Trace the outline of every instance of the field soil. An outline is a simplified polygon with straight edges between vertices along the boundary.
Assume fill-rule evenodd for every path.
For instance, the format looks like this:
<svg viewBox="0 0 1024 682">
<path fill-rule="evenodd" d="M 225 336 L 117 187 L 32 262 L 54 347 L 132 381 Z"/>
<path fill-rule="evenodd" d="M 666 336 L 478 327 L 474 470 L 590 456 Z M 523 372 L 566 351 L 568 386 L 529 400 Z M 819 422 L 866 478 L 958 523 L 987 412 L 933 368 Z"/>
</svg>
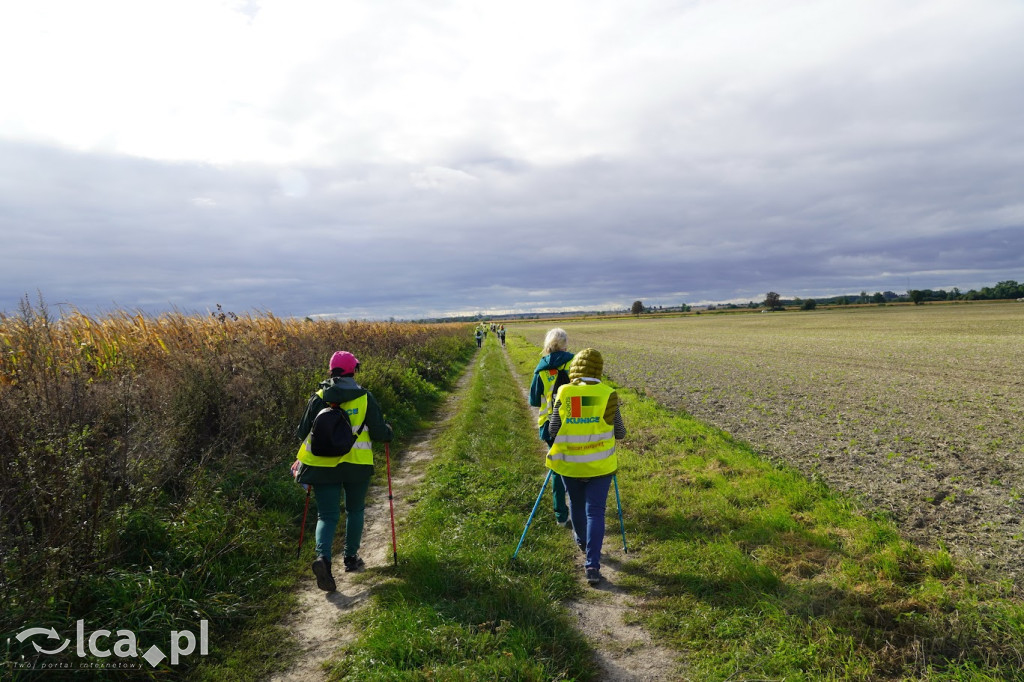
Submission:
<svg viewBox="0 0 1024 682">
<path fill-rule="evenodd" d="M 888 512 L 908 538 L 932 548 L 943 542 L 953 554 L 999 576 L 1008 576 L 1021 585 L 1024 569 L 1018 560 L 1024 548 L 1024 365 L 1024 303 L 981 303 L 754 314 L 707 314 L 673 318 L 564 322 L 572 351 L 594 346 L 604 354 L 606 376 L 725 430 L 773 460 L 789 465 L 859 499 L 870 509 Z M 552 323 L 514 326 L 537 346 Z"/>
</svg>

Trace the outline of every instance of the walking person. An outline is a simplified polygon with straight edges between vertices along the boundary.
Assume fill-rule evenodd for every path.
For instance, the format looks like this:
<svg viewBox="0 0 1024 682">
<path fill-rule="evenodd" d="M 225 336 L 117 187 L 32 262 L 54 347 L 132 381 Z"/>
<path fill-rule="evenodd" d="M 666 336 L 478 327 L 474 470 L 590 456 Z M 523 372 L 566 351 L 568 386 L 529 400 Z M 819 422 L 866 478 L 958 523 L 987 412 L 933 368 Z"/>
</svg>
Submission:
<svg viewBox="0 0 1024 682">
<path fill-rule="evenodd" d="M 500 326 L 497 332 L 502 348 L 505 348 L 505 336 L 506 332 L 504 326 Z"/>
<path fill-rule="evenodd" d="M 614 389 L 602 383 L 603 358 L 597 350 L 588 347 L 574 356 L 569 369 L 570 383 L 559 388 L 549 420 L 549 435 L 553 442 L 547 456 L 547 466 L 562 479 L 568 496 L 575 540 L 585 555 L 585 578 L 591 586 L 601 583 L 600 559 L 605 529 L 605 511 L 608 492 L 618 467 L 615 453 L 616 441 L 627 435 L 618 406 L 618 398 Z"/>
<path fill-rule="evenodd" d="M 549 419 L 553 402 L 553 392 L 556 388 L 555 383 L 567 383 L 569 379 L 568 370 L 574 355 L 567 350 L 567 334 L 563 328 L 552 328 L 546 334 L 540 360 L 535 368 L 529 396 L 529 405 L 538 408 L 538 423 L 539 436 L 550 448 L 554 442 L 549 434 Z M 565 490 L 561 477 L 553 476 L 552 492 L 553 508 L 557 524 L 563 527 L 571 527 L 572 523 L 570 519 Z"/>
<path fill-rule="evenodd" d="M 298 483 L 311 485 L 317 502 L 318 519 L 315 534 L 317 555 L 311 567 L 319 588 L 330 593 L 337 589 L 332 572 L 332 548 L 343 496 L 346 516 L 343 564 L 346 573 L 364 568 L 364 560 L 358 556 L 364 525 L 365 500 L 374 469 L 372 441 L 389 442 L 393 439 L 392 427 L 384 421 L 382 411 L 373 395 L 355 381 L 354 376 L 360 365 L 356 357 L 348 351 L 336 351 L 329 360 L 330 376 L 310 398 L 295 435 L 302 443 L 292 470 Z M 347 412 L 356 440 L 350 451 L 341 457 L 325 457 L 313 455 L 310 449 L 310 436 L 314 418 L 326 407 L 335 405 Z"/>
<path fill-rule="evenodd" d="M 484 337 L 484 333 L 482 329 L 478 327 L 475 332 L 475 338 L 479 349 L 482 345 L 482 342 Z"/>
</svg>

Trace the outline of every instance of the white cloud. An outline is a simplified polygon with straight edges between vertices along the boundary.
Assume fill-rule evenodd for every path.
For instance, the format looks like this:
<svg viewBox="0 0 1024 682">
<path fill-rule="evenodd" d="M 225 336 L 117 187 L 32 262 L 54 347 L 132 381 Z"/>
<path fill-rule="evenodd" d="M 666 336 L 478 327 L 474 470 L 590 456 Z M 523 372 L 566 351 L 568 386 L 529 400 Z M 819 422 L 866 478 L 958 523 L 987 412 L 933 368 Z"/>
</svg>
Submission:
<svg viewBox="0 0 1024 682">
<path fill-rule="evenodd" d="M 436 166 L 410 173 L 410 180 L 413 186 L 422 189 L 444 190 L 467 186 L 479 182 L 478 178 L 470 174 L 460 170 Z"/>
</svg>

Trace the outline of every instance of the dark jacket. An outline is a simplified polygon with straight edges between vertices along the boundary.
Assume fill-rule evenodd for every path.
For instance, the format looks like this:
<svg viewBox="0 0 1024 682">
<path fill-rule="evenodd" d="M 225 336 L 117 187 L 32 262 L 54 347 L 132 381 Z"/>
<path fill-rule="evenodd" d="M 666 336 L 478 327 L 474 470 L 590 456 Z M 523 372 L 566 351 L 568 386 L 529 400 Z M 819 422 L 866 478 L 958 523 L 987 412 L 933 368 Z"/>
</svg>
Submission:
<svg viewBox="0 0 1024 682">
<path fill-rule="evenodd" d="M 575 354 L 565 351 L 557 351 L 542 357 L 534 371 L 533 379 L 530 390 L 529 404 L 534 407 L 540 407 L 542 403 L 544 385 L 539 373 L 546 370 L 555 369 L 572 360 Z M 550 445 L 549 424 L 545 421 L 538 429 L 539 437 Z"/>
<path fill-rule="evenodd" d="M 530 390 L 529 404 L 534 407 L 540 407 L 542 400 L 543 383 L 539 375 L 541 371 L 557 368 L 570 361 L 574 357 L 573 353 L 565 351 L 557 351 L 548 355 L 542 357 L 534 371 L 533 379 Z"/>
<path fill-rule="evenodd" d="M 311 431 L 313 421 L 319 412 L 329 403 L 341 403 L 353 400 L 365 394 L 367 398 L 367 411 L 364 422 L 364 427 L 368 432 L 371 440 L 378 442 L 390 442 L 393 438 L 393 432 L 390 426 L 385 422 L 379 405 L 372 394 L 366 389 L 359 386 L 353 377 L 334 377 L 321 383 L 319 387 L 325 390 L 323 400 L 315 392 L 310 398 L 302 418 L 295 432 L 296 437 L 301 443 Z M 312 467 L 300 463 L 297 479 L 299 483 L 314 484 L 338 484 L 345 480 L 357 481 L 369 479 L 374 471 L 373 465 L 356 464 L 343 462 L 335 467 Z"/>
</svg>

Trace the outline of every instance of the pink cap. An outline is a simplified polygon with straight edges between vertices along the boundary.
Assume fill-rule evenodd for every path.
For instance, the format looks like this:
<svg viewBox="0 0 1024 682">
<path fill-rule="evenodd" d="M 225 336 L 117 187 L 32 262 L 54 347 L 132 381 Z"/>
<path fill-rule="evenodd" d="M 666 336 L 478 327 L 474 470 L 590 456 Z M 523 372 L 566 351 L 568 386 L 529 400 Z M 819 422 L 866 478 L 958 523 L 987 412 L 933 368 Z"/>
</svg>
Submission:
<svg viewBox="0 0 1024 682">
<path fill-rule="evenodd" d="M 331 357 L 329 365 L 330 371 L 338 368 L 342 369 L 344 374 L 354 374 L 355 370 L 359 363 L 357 359 L 352 353 L 345 351 L 337 351 Z"/>
</svg>

